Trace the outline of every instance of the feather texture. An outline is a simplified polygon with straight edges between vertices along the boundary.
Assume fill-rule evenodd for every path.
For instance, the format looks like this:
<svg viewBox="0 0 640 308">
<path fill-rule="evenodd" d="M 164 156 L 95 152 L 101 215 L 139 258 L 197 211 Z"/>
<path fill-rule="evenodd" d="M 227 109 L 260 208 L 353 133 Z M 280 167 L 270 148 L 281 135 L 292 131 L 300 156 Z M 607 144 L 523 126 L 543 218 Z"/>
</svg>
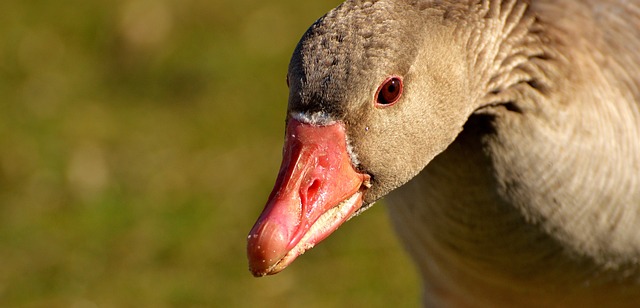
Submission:
<svg viewBox="0 0 640 308">
<path fill-rule="evenodd" d="M 640 73 L 640 2 L 631 0 L 459 0 L 349 0 L 339 6 L 311 26 L 296 48 L 289 67 L 290 93 L 288 115 L 315 124 L 320 119 L 329 119 L 345 126 L 350 157 L 358 170 L 371 176 L 361 211 L 391 191 L 389 209 L 395 227 L 424 277 L 426 306 L 446 307 L 573 306 L 636 306 L 640 301 Z M 376 88 L 390 76 L 401 76 L 404 86 L 401 99 L 389 108 L 374 108 Z"/>
<path fill-rule="evenodd" d="M 429 305 L 494 306 L 502 305 L 555 306 L 636 305 L 640 300 L 640 97 L 640 52 L 640 19 L 638 2 L 631 1 L 492 1 L 475 5 L 477 20 L 464 14 L 462 24 L 475 25 L 470 38 L 469 59 L 481 105 L 466 124 L 463 132 L 449 148 L 437 157 L 413 180 L 392 194 L 390 211 L 397 230 L 425 276 L 425 300 Z"/>
</svg>

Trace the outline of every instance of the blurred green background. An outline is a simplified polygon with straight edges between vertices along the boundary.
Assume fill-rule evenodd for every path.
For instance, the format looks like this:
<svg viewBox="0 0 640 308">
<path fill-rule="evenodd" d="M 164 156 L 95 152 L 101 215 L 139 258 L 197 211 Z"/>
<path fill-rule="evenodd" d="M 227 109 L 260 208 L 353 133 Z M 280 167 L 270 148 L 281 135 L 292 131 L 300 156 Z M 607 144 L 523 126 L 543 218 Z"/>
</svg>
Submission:
<svg viewBox="0 0 640 308">
<path fill-rule="evenodd" d="M 419 302 L 418 282 L 414 270 L 390 229 L 382 203 L 345 225 L 330 238 L 298 259 L 290 268 L 275 276 L 257 279 L 248 273 L 245 254 L 246 235 L 266 201 L 279 167 L 287 93 L 285 75 L 290 54 L 306 27 L 340 1 L 153 0 L 39 1 L 0 1 L 0 296 L 0 307 L 282 307 L 417 306 Z"/>
</svg>

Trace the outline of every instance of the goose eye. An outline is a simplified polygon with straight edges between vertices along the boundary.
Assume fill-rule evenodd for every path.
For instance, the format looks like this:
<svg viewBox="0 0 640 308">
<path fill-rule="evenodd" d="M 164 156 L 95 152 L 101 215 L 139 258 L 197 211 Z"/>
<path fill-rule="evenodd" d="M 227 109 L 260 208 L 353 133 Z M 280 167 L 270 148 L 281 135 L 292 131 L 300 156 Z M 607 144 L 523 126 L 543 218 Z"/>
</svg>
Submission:
<svg viewBox="0 0 640 308">
<path fill-rule="evenodd" d="M 377 91 L 376 96 L 376 105 L 380 107 L 384 107 L 392 105 L 398 101 L 403 91 L 403 83 L 401 77 L 393 76 L 386 79 L 380 86 Z"/>
</svg>

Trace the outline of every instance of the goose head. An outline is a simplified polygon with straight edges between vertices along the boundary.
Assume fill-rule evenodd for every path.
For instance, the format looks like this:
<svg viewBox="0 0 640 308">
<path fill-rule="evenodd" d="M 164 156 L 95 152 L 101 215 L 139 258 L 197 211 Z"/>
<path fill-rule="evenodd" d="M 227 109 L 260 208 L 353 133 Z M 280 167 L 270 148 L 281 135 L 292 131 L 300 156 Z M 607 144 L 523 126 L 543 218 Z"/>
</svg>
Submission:
<svg viewBox="0 0 640 308">
<path fill-rule="evenodd" d="M 274 188 L 262 213 L 248 236 L 248 253 L 250 269 L 255 276 L 274 274 L 284 269 L 299 255 L 325 238 L 347 220 L 357 214 L 394 189 L 404 184 L 421 171 L 433 157 L 443 151 L 456 138 L 473 109 L 463 46 L 457 39 L 456 28 L 445 23 L 437 10 L 424 9 L 405 1 L 347 1 L 314 23 L 303 36 L 292 56 L 287 77 L 289 92 L 283 160 Z"/>
</svg>

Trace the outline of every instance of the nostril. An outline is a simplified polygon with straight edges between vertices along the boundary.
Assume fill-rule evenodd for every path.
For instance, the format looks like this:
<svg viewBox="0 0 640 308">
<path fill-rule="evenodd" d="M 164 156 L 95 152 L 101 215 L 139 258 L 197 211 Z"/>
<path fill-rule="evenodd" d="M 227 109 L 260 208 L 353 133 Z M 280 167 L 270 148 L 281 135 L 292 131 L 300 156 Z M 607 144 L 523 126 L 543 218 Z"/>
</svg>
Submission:
<svg viewBox="0 0 640 308">
<path fill-rule="evenodd" d="M 304 187 L 300 193 L 303 204 L 304 205 L 308 205 L 312 204 L 316 201 L 318 192 L 320 188 L 322 182 L 318 179 L 314 179 L 309 186 L 307 186 L 305 190 Z"/>
<path fill-rule="evenodd" d="M 312 183 L 309 187 L 307 191 L 308 195 L 311 197 L 312 197 L 316 196 L 318 191 L 320 187 L 320 181 L 316 179 Z"/>
</svg>

